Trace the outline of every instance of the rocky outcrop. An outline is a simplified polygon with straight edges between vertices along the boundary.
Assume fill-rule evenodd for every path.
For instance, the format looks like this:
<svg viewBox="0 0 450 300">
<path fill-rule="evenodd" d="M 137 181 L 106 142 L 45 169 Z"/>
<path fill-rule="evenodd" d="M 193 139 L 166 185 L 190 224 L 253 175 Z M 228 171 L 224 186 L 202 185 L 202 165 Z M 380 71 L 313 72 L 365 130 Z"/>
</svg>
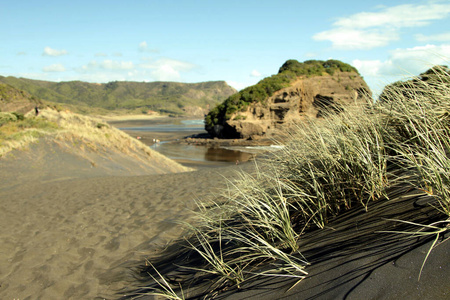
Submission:
<svg viewBox="0 0 450 300">
<path fill-rule="evenodd" d="M 265 101 L 252 103 L 245 110 L 234 113 L 224 124 L 216 125 L 211 130 L 213 135 L 222 138 L 232 138 L 255 139 L 265 136 L 269 136 L 274 133 L 292 123 L 306 117 L 315 117 L 319 118 L 330 112 L 338 112 L 344 109 L 346 105 L 357 103 L 365 102 L 371 95 L 370 89 L 360 75 L 355 72 L 336 72 L 335 74 L 300 78 L 292 83 L 289 87 L 281 89 L 275 93 Z"/>
</svg>

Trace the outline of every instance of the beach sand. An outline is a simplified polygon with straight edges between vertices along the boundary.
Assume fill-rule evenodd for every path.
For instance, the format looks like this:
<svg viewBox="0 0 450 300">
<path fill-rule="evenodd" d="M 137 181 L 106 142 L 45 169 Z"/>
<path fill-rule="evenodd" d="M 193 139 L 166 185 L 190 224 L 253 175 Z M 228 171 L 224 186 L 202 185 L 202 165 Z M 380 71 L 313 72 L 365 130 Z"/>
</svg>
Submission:
<svg viewBox="0 0 450 300">
<path fill-rule="evenodd" d="M 222 175 L 233 176 L 235 170 L 245 167 L 245 165 L 172 174 L 134 175 L 126 170 L 120 170 L 125 176 L 98 171 L 94 174 L 86 171 L 73 172 L 73 168 L 67 167 L 69 157 L 62 154 L 52 156 L 54 166 L 67 166 L 51 172 L 40 167 L 30 166 L 30 162 L 20 158 L 21 153 L 16 153 L 14 158 L 0 161 L 1 170 L 0 197 L 0 299 L 104 299 L 117 298 L 116 292 L 122 288 L 129 275 L 127 261 L 141 259 L 181 234 L 182 228 L 177 222 L 187 220 L 195 207 L 194 200 L 207 197 L 218 188 L 226 186 Z"/>
</svg>

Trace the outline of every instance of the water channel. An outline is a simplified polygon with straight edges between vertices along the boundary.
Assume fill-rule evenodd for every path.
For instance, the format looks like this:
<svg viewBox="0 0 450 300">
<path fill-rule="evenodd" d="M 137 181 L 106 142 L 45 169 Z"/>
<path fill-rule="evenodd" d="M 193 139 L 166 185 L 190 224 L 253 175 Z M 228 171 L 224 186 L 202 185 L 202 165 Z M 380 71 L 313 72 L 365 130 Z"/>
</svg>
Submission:
<svg viewBox="0 0 450 300">
<path fill-rule="evenodd" d="M 213 148 L 202 145 L 191 145 L 179 142 L 183 138 L 197 134 L 206 133 L 204 126 L 203 120 L 185 120 L 167 118 L 163 119 L 158 119 L 112 122 L 110 123 L 134 137 L 138 138 L 154 150 L 184 165 L 199 168 L 204 168 L 222 166 L 244 162 L 248 161 L 255 157 L 256 153 L 260 153 L 263 149 L 260 147 L 233 147 Z"/>
</svg>

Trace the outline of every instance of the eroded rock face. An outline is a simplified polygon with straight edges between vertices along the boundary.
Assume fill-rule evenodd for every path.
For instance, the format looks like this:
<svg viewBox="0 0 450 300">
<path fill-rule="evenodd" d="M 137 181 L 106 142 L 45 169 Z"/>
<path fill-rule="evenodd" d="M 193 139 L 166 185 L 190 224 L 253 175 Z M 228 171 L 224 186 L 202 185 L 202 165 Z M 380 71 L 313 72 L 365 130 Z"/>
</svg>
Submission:
<svg viewBox="0 0 450 300">
<path fill-rule="evenodd" d="M 354 72 L 336 72 L 333 76 L 329 75 L 302 78 L 293 83 L 290 87 L 285 88 L 276 92 L 263 103 L 254 103 L 249 106 L 246 111 L 235 113 L 225 124 L 218 126 L 214 129 L 216 136 L 223 138 L 234 138 L 255 139 L 272 134 L 278 130 L 294 122 L 306 117 L 322 117 L 328 112 L 338 112 L 344 109 L 346 105 L 366 102 L 370 98 L 371 93 L 369 88 L 361 76 Z"/>
</svg>

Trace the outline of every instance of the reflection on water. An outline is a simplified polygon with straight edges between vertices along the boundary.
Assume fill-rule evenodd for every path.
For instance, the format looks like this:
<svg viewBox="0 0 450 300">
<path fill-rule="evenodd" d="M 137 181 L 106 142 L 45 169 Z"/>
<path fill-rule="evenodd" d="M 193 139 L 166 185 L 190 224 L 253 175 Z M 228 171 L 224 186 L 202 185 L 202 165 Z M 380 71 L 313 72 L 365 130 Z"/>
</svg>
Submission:
<svg viewBox="0 0 450 300">
<path fill-rule="evenodd" d="M 196 163 L 212 165 L 219 165 L 240 162 L 245 162 L 255 157 L 256 153 L 261 153 L 264 147 L 238 147 L 216 148 L 208 148 L 207 146 L 193 145 L 182 144 L 184 143 L 162 141 L 161 143 L 147 143 L 151 148 L 167 157 L 177 161 L 183 164 L 196 164 Z M 132 127 L 125 127 L 117 126 L 122 130 L 146 133 L 152 132 L 159 133 L 167 133 L 172 137 L 178 132 L 182 133 L 186 132 L 195 133 L 206 133 L 204 126 L 204 120 L 171 120 L 168 122 L 159 123 L 151 122 L 142 122 L 134 123 Z"/>
<path fill-rule="evenodd" d="M 225 149 L 220 148 L 216 149 L 212 148 L 208 148 L 205 154 L 205 159 L 211 161 L 216 161 L 237 162 L 244 162 L 249 160 L 254 157 L 254 154 L 243 152 L 242 151 Z"/>
<path fill-rule="evenodd" d="M 254 157 L 254 154 L 243 152 L 242 151 L 219 148 L 209 148 L 205 146 L 188 145 L 184 144 L 176 143 L 162 143 L 151 145 L 151 148 L 168 157 L 172 159 L 181 161 L 186 160 L 190 160 L 200 162 L 208 161 L 221 162 L 231 162 L 236 163 L 237 161 L 241 162 L 245 162 Z"/>
<path fill-rule="evenodd" d="M 172 123 L 160 124 L 154 124 L 149 126 L 129 127 L 119 127 L 119 129 L 124 130 L 134 131 L 163 132 L 175 132 L 194 131 L 205 132 L 204 126 L 204 120 L 176 120 Z"/>
</svg>

